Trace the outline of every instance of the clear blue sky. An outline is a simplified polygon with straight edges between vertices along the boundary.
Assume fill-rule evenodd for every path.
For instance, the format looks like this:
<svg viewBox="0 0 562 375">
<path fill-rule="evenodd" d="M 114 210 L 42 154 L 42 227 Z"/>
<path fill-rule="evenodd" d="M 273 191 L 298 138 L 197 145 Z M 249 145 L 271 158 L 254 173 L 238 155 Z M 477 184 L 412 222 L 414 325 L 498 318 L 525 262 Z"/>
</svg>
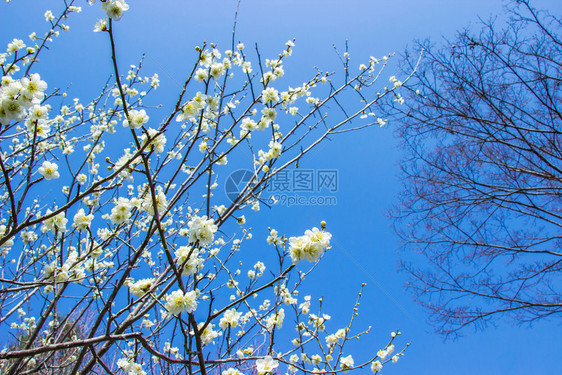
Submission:
<svg viewBox="0 0 562 375">
<path fill-rule="evenodd" d="M 385 342 L 390 331 L 400 329 L 403 333 L 402 342 L 413 341 L 405 356 L 398 364 L 384 369 L 383 374 L 559 374 L 562 355 L 561 328 L 558 322 L 538 322 L 532 329 L 517 327 L 505 322 L 481 332 L 465 330 L 465 337 L 453 342 L 444 343 L 442 338 L 433 334 L 423 311 L 403 288 L 406 276 L 396 272 L 398 242 L 384 213 L 394 201 L 400 186 L 397 163 L 400 155 L 390 121 L 387 126 L 344 135 L 327 144 L 301 164 L 302 168 L 334 169 L 339 171 L 340 181 L 336 205 L 279 207 L 269 210 L 263 209 L 255 223 L 256 240 L 247 251 L 260 251 L 266 225 L 276 228 L 283 233 L 298 235 L 325 219 L 337 244 L 327 254 L 305 288 L 317 295 L 323 295 L 326 308 L 336 322 L 343 313 L 346 320 L 361 282 L 367 282 L 357 327 L 373 325 L 372 335 L 359 350 L 371 353 Z M 349 40 L 350 51 L 357 65 L 370 55 L 379 56 L 395 51 L 399 53 L 416 38 L 431 37 L 437 44 L 443 36 L 452 38 L 455 30 L 501 12 L 503 2 L 488 0 L 405 0 L 401 1 L 363 0 L 242 0 L 236 38 L 248 46 L 259 45 L 263 57 L 274 57 L 288 39 L 296 38 L 296 50 L 287 66 L 287 75 L 293 74 L 295 86 L 310 75 L 315 67 L 338 71 L 339 65 L 331 44 L 341 47 Z M 236 0 L 191 1 L 169 0 L 164 1 L 130 0 L 131 7 L 119 25 L 120 63 L 124 67 L 137 62 L 143 52 L 147 53 L 145 74 L 159 73 L 162 85 L 156 96 L 158 102 L 169 103 L 176 91 L 175 79 L 181 80 L 194 56 L 194 46 L 204 41 L 217 43 L 221 49 L 229 48 Z M 93 8 L 81 3 L 85 11 L 70 21 L 71 32 L 58 39 L 51 51 L 43 56 L 40 74 L 54 87 L 72 81 L 71 96 L 79 96 L 85 102 L 96 93 L 110 72 L 108 44 L 105 36 L 91 32 L 96 19 L 104 15 L 97 4 Z M 60 1 L 14 0 L 9 4 L 0 4 L 0 44 L 5 45 L 14 37 L 25 39 L 30 32 L 44 30 L 43 12 L 47 9 L 58 9 Z M 534 2 L 536 6 L 560 13 L 562 6 L 558 0 Z"/>
</svg>

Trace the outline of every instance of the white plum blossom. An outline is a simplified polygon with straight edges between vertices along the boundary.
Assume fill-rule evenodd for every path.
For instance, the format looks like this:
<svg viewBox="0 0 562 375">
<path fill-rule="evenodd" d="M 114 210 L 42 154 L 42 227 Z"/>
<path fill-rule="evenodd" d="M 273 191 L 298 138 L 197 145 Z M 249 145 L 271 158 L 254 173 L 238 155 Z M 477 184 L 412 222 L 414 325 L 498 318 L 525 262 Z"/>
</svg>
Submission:
<svg viewBox="0 0 562 375">
<path fill-rule="evenodd" d="M 210 323 L 201 331 L 205 323 L 203 322 L 202 322 L 198 324 L 198 328 L 200 331 L 201 341 L 203 345 L 207 345 L 213 343 L 214 339 L 220 336 L 222 332 L 213 330 L 214 326 L 215 325 Z"/>
<path fill-rule="evenodd" d="M 151 288 L 154 282 L 154 278 L 145 278 L 137 281 L 135 283 L 129 284 L 129 289 L 130 291 L 134 296 L 141 297 L 148 292 Z"/>
<path fill-rule="evenodd" d="M 192 291 L 185 293 L 178 289 L 166 297 L 166 301 L 165 308 L 170 314 L 177 315 L 185 311 L 190 313 L 196 310 L 197 306 L 197 291 Z"/>
<path fill-rule="evenodd" d="M 149 139 L 144 134 L 141 138 L 143 144 L 146 144 L 150 138 L 151 140 L 146 149 L 155 151 L 158 154 L 162 153 L 166 144 L 166 138 L 163 133 L 157 134 L 159 133 L 156 129 L 149 128 L 147 131 Z"/>
<path fill-rule="evenodd" d="M 210 68 L 210 73 L 212 77 L 216 80 L 216 79 L 220 78 L 220 76 L 224 74 L 225 70 L 225 68 L 223 64 L 219 63 L 213 63 Z"/>
<path fill-rule="evenodd" d="M 21 234 L 22 241 L 25 243 L 33 242 L 37 240 L 37 234 L 33 231 L 27 230 L 29 231 L 22 231 Z"/>
<path fill-rule="evenodd" d="M 54 233 L 58 231 L 59 232 L 66 232 L 66 225 L 68 221 L 65 217 L 64 211 L 57 214 L 43 221 L 43 225 L 41 229 L 43 233 L 50 231 Z M 52 211 L 48 208 L 45 216 L 51 215 Z"/>
<path fill-rule="evenodd" d="M 279 100 L 279 95 L 277 90 L 271 87 L 268 87 L 262 91 L 262 102 L 265 104 L 269 103 L 274 104 L 275 104 L 280 101 Z"/>
<path fill-rule="evenodd" d="M 11 54 L 12 53 L 14 53 L 26 47 L 25 46 L 23 40 L 17 39 L 13 39 L 13 41 L 12 42 L 8 44 L 7 52 Z"/>
<path fill-rule="evenodd" d="M 61 176 L 60 175 L 58 171 L 58 166 L 56 163 L 52 163 L 48 161 L 44 161 L 38 171 L 46 180 L 57 179 Z"/>
<path fill-rule="evenodd" d="M 107 21 L 106 19 L 99 19 L 96 23 L 94 27 L 94 32 L 106 31 L 108 30 Z"/>
<path fill-rule="evenodd" d="M 381 370 L 383 366 L 381 362 L 377 360 L 377 361 L 372 362 L 371 367 L 371 371 L 374 373 L 376 373 Z"/>
<path fill-rule="evenodd" d="M 259 375 L 272 374 L 275 369 L 279 366 L 279 362 L 275 360 L 270 356 L 266 356 L 262 359 L 260 359 L 256 360 L 256 369 Z"/>
<path fill-rule="evenodd" d="M 134 362 L 135 361 L 131 358 L 122 358 L 117 361 L 117 367 L 122 370 L 122 371 L 128 375 L 146 375 L 146 372 L 142 369 L 142 365 L 138 363 Z"/>
<path fill-rule="evenodd" d="M 282 144 L 278 142 L 272 140 L 269 144 L 270 150 L 269 150 L 267 155 L 267 159 L 272 159 L 279 158 L 282 152 Z"/>
<path fill-rule="evenodd" d="M 354 360 L 352 357 L 352 355 L 349 355 L 345 357 L 341 357 L 340 362 L 340 366 L 344 371 L 345 372 L 354 366 Z"/>
<path fill-rule="evenodd" d="M 392 344 L 387 347 L 387 348 L 379 350 L 377 353 L 377 356 L 384 360 L 386 357 L 394 352 L 394 345 Z"/>
<path fill-rule="evenodd" d="M 275 327 L 279 329 L 282 328 L 283 322 L 285 316 L 285 312 L 283 308 L 282 308 L 277 312 L 279 313 L 274 313 L 269 316 L 266 320 L 266 328 L 270 331 Z"/>
<path fill-rule="evenodd" d="M 49 122 L 44 119 L 39 119 L 34 121 L 30 119 L 28 119 L 27 121 L 26 119 L 26 124 L 28 132 L 33 136 L 33 133 L 42 138 L 44 138 L 48 136 L 51 130 Z"/>
<path fill-rule="evenodd" d="M 34 73 L 28 78 L 25 77 L 21 79 L 21 83 L 22 89 L 21 93 L 24 98 L 28 101 L 34 103 L 38 103 L 43 100 L 45 96 L 44 91 L 47 90 L 47 83 L 41 79 L 39 74 Z"/>
<path fill-rule="evenodd" d="M 1 248 L 9 249 L 14 243 L 13 238 L 6 239 L 4 243 L 0 245 L 0 249 Z M 4 239 L 7 229 L 6 225 L 2 224 L 1 226 L 0 224 L 0 238 Z"/>
<path fill-rule="evenodd" d="M 84 174 L 80 174 L 78 175 L 77 175 L 76 179 L 78 183 L 78 184 L 83 185 L 87 182 L 87 176 Z"/>
<path fill-rule="evenodd" d="M 200 68 L 195 72 L 195 78 L 197 81 L 202 82 L 208 79 L 209 75 L 208 69 Z"/>
<path fill-rule="evenodd" d="M 175 254 L 177 259 L 178 266 L 183 266 L 182 275 L 188 276 L 198 272 L 203 268 L 203 264 L 204 260 L 200 257 L 200 253 L 199 249 L 186 246 L 182 246 L 177 249 Z"/>
<path fill-rule="evenodd" d="M 51 10 L 47 10 L 44 14 L 44 16 L 45 20 L 49 22 L 50 21 L 54 20 L 54 16 Z"/>
<path fill-rule="evenodd" d="M 0 97 L 0 123 L 5 124 L 9 123 L 11 120 L 20 121 L 24 119 L 26 115 L 26 111 L 25 108 L 19 100 L 13 99 L 8 97 L 4 98 Z"/>
<path fill-rule="evenodd" d="M 123 121 L 123 126 L 125 127 L 129 126 L 131 128 L 135 128 L 135 129 L 139 128 L 143 125 L 149 121 L 149 117 L 144 109 L 140 110 L 130 110 L 129 113 L 129 117 Z"/>
<path fill-rule="evenodd" d="M 233 328 L 238 326 L 238 323 L 241 316 L 241 313 L 236 311 L 236 309 L 232 308 L 225 312 L 219 323 L 219 327 L 224 330 L 228 328 L 228 327 Z"/>
<path fill-rule="evenodd" d="M 230 368 L 222 372 L 221 375 L 244 375 L 244 374 L 235 368 Z"/>
<path fill-rule="evenodd" d="M 46 106 L 41 106 L 37 104 L 35 104 L 29 111 L 29 118 L 37 120 L 38 119 L 42 119 L 46 118 L 48 114 L 48 110 Z"/>
<path fill-rule="evenodd" d="M 108 0 L 102 3 L 102 10 L 106 11 L 108 17 L 115 21 L 119 21 L 123 15 L 125 11 L 129 10 L 129 5 L 123 0 Z"/>
<path fill-rule="evenodd" d="M 209 244 L 213 241 L 214 237 L 214 233 L 217 231 L 218 227 L 214 224 L 214 220 L 208 219 L 206 215 L 201 217 L 195 216 L 191 218 L 188 224 L 188 234 L 190 243 L 198 242 L 200 245 L 205 246 Z"/>
<path fill-rule="evenodd" d="M 304 259 L 310 262 L 314 262 L 322 255 L 325 250 L 330 248 L 330 244 L 331 234 L 323 230 L 319 230 L 318 228 L 314 228 L 311 230 L 307 230 L 303 236 L 289 238 L 289 254 L 294 264 L 295 264 Z"/>
<path fill-rule="evenodd" d="M 160 216 L 166 209 L 168 204 L 167 199 L 163 191 L 159 189 L 155 194 L 156 201 L 157 205 L 157 210 Z M 142 203 L 142 208 L 147 211 L 150 215 L 154 215 L 154 210 L 153 201 L 151 193 L 147 193 Z"/>
<path fill-rule="evenodd" d="M 131 210 L 133 207 L 128 198 L 121 197 L 115 201 L 115 205 L 112 209 L 109 218 L 114 225 L 126 224 L 129 220 L 131 215 Z"/>
<path fill-rule="evenodd" d="M 77 228 L 79 230 L 85 230 L 89 228 L 93 219 L 94 219 L 94 215 L 92 214 L 86 215 L 84 209 L 80 208 L 76 214 L 74 215 L 73 222 L 73 226 Z"/>
</svg>

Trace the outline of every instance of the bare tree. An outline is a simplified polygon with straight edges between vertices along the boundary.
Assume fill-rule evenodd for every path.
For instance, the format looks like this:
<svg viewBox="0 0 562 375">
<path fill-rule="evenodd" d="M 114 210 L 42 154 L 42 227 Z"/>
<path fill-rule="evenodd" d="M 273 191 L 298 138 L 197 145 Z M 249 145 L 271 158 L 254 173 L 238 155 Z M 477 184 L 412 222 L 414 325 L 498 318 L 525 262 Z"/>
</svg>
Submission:
<svg viewBox="0 0 562 375">
<path fill-rule="evenodd" d="M 562 252 L 560 248 L 562 231 L 562 165 L 561 130 L 562 35 L 560 18 L 533 8 L 528 1 L 513 1 L 507 9 L 508 22 L 504 28 L 498 20 L 483 22 L 479 31 L 463 30 L 454 39 L 437 48 L 428 42 L 418 43 L 418 47 L 425 50 L 420 68 L 407 85 L 409 90 L 404 105 L 394 104 L 393 109 L 402 120 L 398 132 L 405 154 L 402 164 L 403 190 L 398 204 L 392 212 L 396 228 L 409 252 L 402 266 L 411 276 L 409 285 L 417 298 L 430 312 L 438 331 L 447 335 L 456 334 L 467 325 L 481 327 L 501 317 L 508 317 L 520 324 L 550 317 L 558 320 L 562 311 Z M 422 254 L 421 262 L 414 253 Z"/>
</svg>

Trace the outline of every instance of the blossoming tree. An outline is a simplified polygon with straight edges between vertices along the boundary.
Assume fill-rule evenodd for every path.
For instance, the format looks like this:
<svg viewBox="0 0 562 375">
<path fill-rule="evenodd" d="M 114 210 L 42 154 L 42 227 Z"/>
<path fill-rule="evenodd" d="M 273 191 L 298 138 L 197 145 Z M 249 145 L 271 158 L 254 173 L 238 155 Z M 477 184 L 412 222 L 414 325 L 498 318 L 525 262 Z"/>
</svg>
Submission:
<svg viewBox="0 0 562 375">
<path fill-rule="evenodd" d="M 94 31 L 108 38 L 114 74 L 96 98 L 83 104 L 79 99 L 69 101 L 61 90 L 53 89 L 41 78 L 38 58 L 66 27 L 64 21 L 82 10 L 69 0 L 58 17 L 49 10 L 44 14 L 49 28 L 42 38 L 33 32 L 28 43 L 15 38 L 0 56 L 2 75 L 0 87 L 0 238 L 2 270 L 0 280 L 0 331 L 13 333 L 1 336 L 0 369 L 2 373 L 134 374 L 163 373 L 268 374 L 281 372 L 330 373 L 366 368 L 378 373 L 387 361 L 396 362 L 403 351 L 393 351 L 397 333 L 392 333 L 387 345 L 372 356 L 359 360 L 346 351 L 346 343 L 368 332 L 353 328 L 359 297 L 348 325 L 335 329 L 316 298 L 298 295 L 298 288 L 331 244 L 325 222 L 294 237 L 270 229 L 267 241 L 276 262 L 245 264 L 244 250 L 253 233 L 245 225 L 244 209 L 257 211 L 267 203 L 262 194 L 270 178 L 297 162 L 323 141 L 339 133 L 386 122 L 374 115 L 372 107 L 384 96 L 393 95 L 398 102 L 401 82 L 392 76 L 392 85 L 378 93 L 371 92 L 389 57 L 372 58 L 352 76 L 347 52 L 342 57 L 346 74 L 344 82 L 337 86 L 331 74 L 320 72 L 295 88 L 281 86 L 285 62 L 292 54 L 294 43 L 289 40 L 275 59 L 252 61 L 242 42 L 222 51 L 214 44 L 197 47 L 193 63 L 170 111 L 156 121 L 144 99 L 159 86 L 158 76 L 147 77 L 141 74 L 142 62 L 123 73 L 117 61 L 118 46 L 113 38 L 130 6 L 123 0 L 102 0 Z M 231 202 L 215 193 L 221 172 L 229 170 L 230 160 L 254 173 Z M 357 96 L 356 108 L 343 108 L 337 99 L 343 95 Z M 329 105 L 342 110 L 337 122 L 326 115 Z"/>
</svg>

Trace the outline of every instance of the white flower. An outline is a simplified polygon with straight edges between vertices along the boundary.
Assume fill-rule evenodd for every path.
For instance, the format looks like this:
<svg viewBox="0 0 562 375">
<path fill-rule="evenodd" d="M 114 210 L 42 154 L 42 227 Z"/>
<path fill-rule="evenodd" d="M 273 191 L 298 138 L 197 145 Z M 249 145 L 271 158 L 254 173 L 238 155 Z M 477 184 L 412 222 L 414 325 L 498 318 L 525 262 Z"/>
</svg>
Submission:
<svg viewBox="0 0 562 375">
<path fill-rule="evenodd" d="M 160 83 L 158 74 L 155 73 L 151 78 L 151 83 L 150 83 L 152 88 L 156 89 L 159 85 Z"/>
<path fill-rule="evenodd" d="M 157 153 L 162 153 L 166 144 L 166 137 L 161 133 L 160 135 L 156 129 L 148 128 L 147 131 L 149 138 L 152 139 L 147 147 L 147 150 L 153 150 Z M 144 134 L 141 138 L 143 144 L 147 142 L 147 138 Z"/>
<path fill-rule="evenodd" d="M 149 116 L 147 115 L 145 110 L 130 110 L 129 113 L 129 120 L 127 120 L 127 119 L 123 121 L 123 126 L 127 127 L 128 126 L 131 128 L 138 128 L 142 127 L 142 125 L 148 122 L 149 118 Z"/>
<path fill-rule="evenodd" d="M 0 123 L 7 124 L 11 120 L 22 121 L 25 117 L 26 113 L 25 109 L 19 101 L 8 97 L 1 100 L 0 105 Z"/>
<path fill-rule="evenodd" d="M 156 195 L 157 210 L 160 215 L 165 211 L 168 205 L 167 199 L 163 191 L 159 190 Z M 147 211 L 150 215 L 154 215 L 154 209 L 152 196 L 151 194 L 147 194 L 144 199 L 142 203 L 142 208 Z"/>
<path fill-rule="evenodd" d="M 284 309 L 280 309 L 278 313 L 276 314 L 274 313 L 267 318 L 266 321 L 266 328 L 270 331 L 272 330 L 274 326 L 279 329 L 283 327 L 282 326 L 285 315 Z"/>
<path fill-rule="evenodd" d="M 128 198 L 121 197 L 115 202 L 115 206 L 112 209 L 109 218 L 114 225 L 118 225 L 123 224 L 128 222 L 131 214 L 132 205 Z"/>
<path fill-rule="evenodd" d="M 229 369 L 222 372 L 221 375 L 245 375 L 242 373 L 238 370 L 234 368 L 229 368 Z"/>
<path fill-rule="evenodd" d="M 195 79 L 200 82 L 204 81 L 208 79 L 208 70 L 203 68 L 199 68 L 195 73 Z"/>
<path fill-rule="evenodd" d="M 146 372 L 142 369 L 142 365 L 133 361 L 131 358 L 122 358 L 117 361 L 117 364 L 118 368 L 128 375 L 146 375 Z"/>
<path fill-rule="evenodd" d="M 347 331 L 345 328 L 341 328 L 343 329 L 339 329 L 335 334 L 336 338 L 340 339 L 344 339 L 346 337 Z"/>
<path fill-rule="evenodd" d="M 372 362 L 371 367 L 371 371 L 374 373 L 376 373 L 381 370 L 383 366 L 381 362 L 377 360 L 377 361 Z"/>
<path fill-rule="evenodd" d="M 325 337 L 326 344 L 330 347 L 334 346 L 338 341 L 338 338 L 333 334 L 332 334 Z"/>
<path fill-rule="evenodd" d="M 217 158 L 216 163 L 218 165 L 226 165 L 228 162 L 227 156 L 224 154 Z"/>
<path fill-rule="evenodd" d="M 267 121 L 272 122 L 276 119 L 277 113 L 277 112 L 274 108 L 266 107 L 267 108 L 263 108 L 261 112 L 262 112 L 263 118 L 261 118 Z"/>
<path fill-rule="evenodd" d="M 202 152 L 202 153 L 206 151 L 208 147 L 207 143 L 206 141 L 202 141 L 199 145 L 198 147 L 200 152 Z"/>
<path fill-rule="evenodd" d="M 271 141 L 269 144 L 270 149 L 268 152 L 268 159 L 272 159 L 277 158 L 281 155 L 282 149 L 282 144 L 278 142 L 274 141 Z"/>
<path fill-rule="evenodd" d="M 80 230 L 84 230 L 88 228 L 91 224 L 92 220 L 94 219 L 94 215 L 90 214 L 86 216 L 84 209 L 80 208 L 73 218 L 73 226 Z"/>
<path fill-rule="evenodd" d="M 46 118 L 48 114 L 48 110 L 47 107 L 38 105 L 36 103 L 29 111 L 29 118 L 32 119 L 42 119 Z"/>
<path fill-rule="evenodd" d="M 222 318 L 220 319 L 219 326 L 223 330 L 229 327 L 233 328 L 238 326 L 238 322 L 241 316 L 241 313 L 237 312 L 235 308 L 233 308 L 226 311 L 225 312 Z"/>
<path fill-rule="evenodd" d="M 213 77 L 215 80 L 219 78 L 225 72 L 224 65 L 220 63 L 213 63 L 210 68 L 210 72 Z"/>
<path fill-rule="evenodd" d="M 99 19 L 96 23 L 94 27 L 94 32 L 107 31 L 108 29 L 107 24 L 107 20 L 105 19 Z"/>
<path fill-rule="evenodd" d="M 54 16 L 51 10 L 47 10 L 44 14 L 44 17 L 46 21 L 50 21 L 54 20 Z"/>
<path fill-rule="evenodd" d="M 244 61 L 242 64 L 242 66 L 243 72 L 248 74 L 252 72 L 252 66 L 250 61 Z"/>
<path fill-rule="evenodd" d="M 377 352 L 377 356 L 381 358 L 383 360 L 394 351 L 394 345 L 390 344 L 386 349 L 380 350 Z"/>
<path fill-rule="evenodd" d="M 134 283 L 129 285 L 129 289 L 131 293 L 135 296 L 140 297 L 142 296 L 150 290 L 154 281 L 154 278 L 144 278 L 146 279 L 141 279 Z"/>
<path fill-rule="evenodd" d="M 221 332 L 213 330 L 214 326 L 214 324 L 209 323 L 202 332 L 200 332 L 202 344 L 207 345 L 213 342 L 214 339 L 221 335 Z M 206 323 L 202 322 L 198 324 L 198 329 L 201 330 L 203 326 Z"/>
<path fill-rule="evenodd" d="M 7 239 L 1 246 L 0 244 L 0 248 L 10 248 L 14 243 L 13 239 Z M 6 225 L 2 225 L 4 224 L 0 225 L 0 238 L 3 238 L 5 234 L 7 229 Z M 23 235 L 22 236 L 23 238 Z"/>
<path fill-rule="evenodd" d="M 279 100 L 279 98 L 278 91 L 270 86 L 262 91 L 262 103 L 266 104 L 267 103 L 276 104 Z"/>
<path fill-rule="evenodd" d="M 108 0 L 102 4 L 102 10 L 106 11 L 108 17 L 115 21 L 119 21 L 123 15 L 125 11 L 129 10 L 129 5 L 123 0 Z"/>
<path fill-rule="evenodd" d="M 25 123 L 28 131 L 30 133 L 31 137 L 34 133 L 42 138 L 46 138 L 49 134 L 51 129 L 48 121 L 44 119 L 40 119 L 36 120 L 27 119 Z"/>
<path fill-rule="evenodd" d="M 181 290 L 177 290 L 172 293 L 166 297 L 166 302 L 165 307 L 168 312 L 172 314 L 177 315 L 185 311 L 190 313 L 196 310 L 197 306 L 196 295 L 198 294 L 194 291 L 191 291 L 184 294 Z"/>
<path fill-rule="evenodd" d="M 37 240 L 37 235 L 35 232 L 31 231 L 23 231 L 21 234 L 22 241 L 25 243 L 33 242 L 33 241 Z"/>
<path fill-rule="evenodd" d="M 331 237 L 331 234 L 317 228 L 313 228 L 312 230 L 307 230 L 303 236 L 297 237 L 289 237 L 289 253 L 294 264 L 295 264 L 304 259 L 310 262 L 314 262 L 322 255 L 324 250 L 330 248 L 329 242 Z"/>
<path fill-rule="evenodd" d="M 46 82 L 41 79 L 39 74 L 35 73 L 28 78 L 21 78 L 22 94 L 26 100 L 38 103 L 44 99 L 44 92 L 48 87 Z"/>
<path fill-rule="evenodd" d="M 65 216 L 64 212 L 61 212 L 56 215 L 45 220 L 41 229 L 43 233 L 45 233 L 50 230 L 54 233 L 57 231 L 60 232 L 66 232 L 66 225 L 68 221 Z M 52 213 L 51 209 L 47 209 L 46 216 Z"/>
<path fill-rule="evenodd" d="M 87 176 L 84 174 L 79 174 L 76 179 L 77 179 L 78 184 L 83 185 L 87 182 Z"/>
<path fill-rule="evenodd" d="M 14 53 L 24 48 L 25 46 L 23 40 L 17 39 L 13 39 L 13 41 L 12 42 L 8 44 L 7 52 L 10 53 Z"/>
<path fill-rule="evenodd" d="M 188 234 L 190 243 L 198 242 L 200 245 L 204 246 L 210 244 L 214 238 L 214 234 L 218 228 L 214 223 L 213 219 L 207 219 L 207 216 L 198 217 L 194 215 L 188 223 Z"/>
<path fill-rule="evenodd" d="M 341 358 L 340 362 L 340 366 L 345 372 L 354 366 L 354 360 L 352 357 L 352 355 L 347 355 L 349 356 L 343 357 Z"/>
<path fill-rule="evenodd" d="M 56 179 L 60 177 L 60 175 L 57 170 L 58 170 L 58 165 L 54 163 L 52 163 L 48 161 L 44 161 L 42 165 L 38 170 L 39 174 L 40 174 L 47 180 Z"/>
<path fill-rule="evenodd" d="M 258 359 L 256 362 L 256 370 L 258 371 L 258 375 L 271 374 L 275 368 L 279 367 L 279 362 L 275 360 L 270 356 L 266 356 L 262 359 Z"/>
<path fill-rule="evenodd" d="M 183 266 L 182 275 L 188 276 L 200 271 L 203 267 L 204 260 L 198 255 L 200 254 L 198 249 L 187 246 L 181 246 L 176 250 L 175 254 L 177 258 L 177 262 L 178 266 Z"/>
<path fill-rule="evenodd" d="M 124 372 L 128 372 L 132 365 L 128 358 L 122 358 L 117 361 L 117 367 L 124 371 Z"/>
</svg>

